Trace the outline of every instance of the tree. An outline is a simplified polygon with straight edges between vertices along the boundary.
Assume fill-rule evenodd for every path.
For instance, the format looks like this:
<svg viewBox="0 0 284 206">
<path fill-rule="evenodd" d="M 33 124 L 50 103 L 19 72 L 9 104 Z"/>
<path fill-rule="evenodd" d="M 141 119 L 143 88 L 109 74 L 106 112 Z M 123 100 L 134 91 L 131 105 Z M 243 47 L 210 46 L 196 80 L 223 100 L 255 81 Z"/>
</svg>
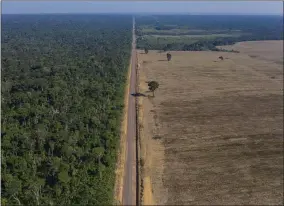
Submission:
<svg viewBox="0 0 284 206">
<path fill-rule="evenodd" d="M 148 48 L 144 48 L 144 49 L 145 54 L 148 54 L 149 50 L 148 52 Z"/>
<path fill-rule="evenodd" d="M 155 97 L 154 92 L 159 86 L 159 83 L 155 81 L 150 81 L 148 84 L 149 90 L 153 92 L 153 97 L 154 95 Z"/>
<path fill-rule="evenodd" d="M 97 158 L 99 165 L 101 162 L 101 157 L 103 156 L 104 152 L 105 151 L 103 147 L 97 147 L 93 149 L 94 156 Z"/>
<path fill-rule="evenodd" d="M 173 56 L 169 53 L 167 53 L 167 60 L 170 61 L 172 57 Z"/>
<path fill-rule="evenodd" d="M 78 18 L 71 15 L 63 19 L 61 17 L 48 15 L 41 18 L 20 17 L 6 18 L 2 22 L 2 63 L 5 68 L 2 72 L 3 87 L 1 91 L 2 119 L 1 131 L 2 143 L 1 152 L 2 166 L 1 180 L 3 184 L 1 191 L 3 205 L 69 205 L 73 204 L 92 205 L 110 205 L 113 199 L 114 169 L 116 158 L 116 151 L 119 140 L 120 119 L 123 107 L 123 95 L 126 81 L 125 77 L 131 53 L 132 21 L 131 16 L 122 16 L 115 18 L 110 16 L 86 17 Z M 149 48 L 146 44 L 143 48 Z M 62 50 L 66 51 L 62 56 Z M 15 33 L 14 27 L 18 29 Z"/>
</svg>

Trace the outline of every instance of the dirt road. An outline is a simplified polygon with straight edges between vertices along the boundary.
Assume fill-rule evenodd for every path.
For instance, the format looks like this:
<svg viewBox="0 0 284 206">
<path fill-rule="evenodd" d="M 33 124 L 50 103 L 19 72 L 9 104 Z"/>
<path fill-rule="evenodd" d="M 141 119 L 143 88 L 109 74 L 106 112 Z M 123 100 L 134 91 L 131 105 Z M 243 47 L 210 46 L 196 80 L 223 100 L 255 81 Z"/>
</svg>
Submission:
<svg viewBox="0 0 284 206">
<path fill-rule="evenodd" d="M 134 31 L 135 25 L 135 21 L 133 18 L 133 35 L 131 63 L 131 69 L 130 86 L 129 95 L 128 112 L 127 129 L 126 152 L 125 174 L 124 178 L 123 195 L 123 205 L 136 205 L 136 164 L 135 150 L 136 128 L 136 116 L 135 101 L 135 97 L 130 94 L 135 94 L 136 86 L 136 44 L 135 29 Z"/>
</svg>

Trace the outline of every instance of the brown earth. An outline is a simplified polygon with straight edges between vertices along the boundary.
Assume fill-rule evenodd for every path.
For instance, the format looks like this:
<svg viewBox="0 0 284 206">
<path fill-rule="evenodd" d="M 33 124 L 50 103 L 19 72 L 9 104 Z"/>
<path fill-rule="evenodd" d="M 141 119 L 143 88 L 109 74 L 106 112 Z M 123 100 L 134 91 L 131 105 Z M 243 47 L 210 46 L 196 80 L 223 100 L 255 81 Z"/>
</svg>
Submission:
<svg viewBox="0 0 284 206">
<path fill-rule="evenodd" d="M 283 40 L 277 41 L 279 40 L 272 40 L 268 41 L 258 41 L 240 42 L 230 46 L 221 46 L 218 48 L 223 48 L 229 50 L 233 49 L 234 50 L 239 51 L 244 54 L 246 54 L 253 58 L 256 58 L 269 61 L 283 65 Z"/>
<path fill-rule="evenodd" d="M 143 162 L 143 204 L 194 205 L 214 205 L 283 204 L 283 67 L 279 64 L 260 57 L 253 58 L 244 53 L 198 52 L 171 52 L 173 61 L 166 61 L 166 54 L 150 50 L 148 55 L 138 51 L 140 90 L 146 97 L 141 96 L 139 101 L 143 112 L 140 120 L 142 125 L 141 142 L 141 158 Z M 156 80 L 160 85 L 153 99 L 152 94 L 147 91 L 147 81 Z M 218 56 L 224 56 L 224 61 L 219 60 Z"/>
</svg>

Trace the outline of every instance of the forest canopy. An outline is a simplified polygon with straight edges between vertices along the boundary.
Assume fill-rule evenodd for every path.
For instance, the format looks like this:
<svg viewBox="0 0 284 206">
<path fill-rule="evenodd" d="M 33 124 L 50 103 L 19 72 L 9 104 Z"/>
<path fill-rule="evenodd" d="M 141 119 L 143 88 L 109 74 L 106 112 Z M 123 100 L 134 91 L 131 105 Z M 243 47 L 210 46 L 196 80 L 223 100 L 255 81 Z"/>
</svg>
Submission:
<svg viewBox="0 0 284 206">
<path fill-rule="evenodd" d="M 231 45 L 237 42 L 246 41 L 269 40 L 283 40 L 283 16 L 253 15 L 142 15 L 137 17 L 136 18 L 137 26 L 136 33 L 138 37 L 137 40 L 137 47 L 141 49 L 146 48 L 156 50 L 176 50 L 193 51 L 210 50 L 219 51 L 215 46 L 226 45 Z"/>
<path fill-rule="evenodd" d="M 69 205 L 73 204 L 88 205 L 109 205 L 113 203 L 114 173 L 116 158 L 116 151 L 119 141 L 119 132 L 121 113 L 123 106 L 124 85 L 130 57 L 131 41 L 132 17 L 125 15 L 2 15 L 2 90 L 1 143 L 2 159 L 2 200 L 2 205 Z"/>
</svg>

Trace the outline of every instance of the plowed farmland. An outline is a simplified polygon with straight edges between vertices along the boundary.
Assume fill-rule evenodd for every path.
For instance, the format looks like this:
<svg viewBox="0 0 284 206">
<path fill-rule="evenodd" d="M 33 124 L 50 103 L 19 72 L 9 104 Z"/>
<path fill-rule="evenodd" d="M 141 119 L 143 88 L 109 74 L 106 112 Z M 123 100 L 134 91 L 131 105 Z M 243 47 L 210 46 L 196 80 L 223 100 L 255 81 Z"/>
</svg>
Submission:
<svg viewBox="0 0 284 206">
<path fill-rule="evenodd" d="M 151 51 L 147 54 L 140 50 L 138 57 L 139 65 L 139 86 L 141 94 L 139 100 L 141 111 L 141 159 L 143 163 L 142 173 L 144 181 L 143 190 L 143 200 L 145 205 L 151 203 L 173 205 L 183 204 L 192 205 L 226 205 L 249 204 L 253 205 L 282 204 L 283 200 L 283 68 L 280 55 L 278 61 L 265 58 L 261 55 L 253 56 L 255 51 L 237 53 L 204 51 L 198 52 L 172 51 L 172 60 L 168 62 L 166 58 L 166 53 Z M 155 97 L 148 91 L 147 82 L 154 80 L 160 85 L 155 93 Z M 283 52 L 280 44 L 274 44 L 276 50 L 280 48 L 279 52 Z M 265 47 L 257 48 L 265 53 Z M 223 60 L 218 58 L 222 56 Z"/>
</svg>

